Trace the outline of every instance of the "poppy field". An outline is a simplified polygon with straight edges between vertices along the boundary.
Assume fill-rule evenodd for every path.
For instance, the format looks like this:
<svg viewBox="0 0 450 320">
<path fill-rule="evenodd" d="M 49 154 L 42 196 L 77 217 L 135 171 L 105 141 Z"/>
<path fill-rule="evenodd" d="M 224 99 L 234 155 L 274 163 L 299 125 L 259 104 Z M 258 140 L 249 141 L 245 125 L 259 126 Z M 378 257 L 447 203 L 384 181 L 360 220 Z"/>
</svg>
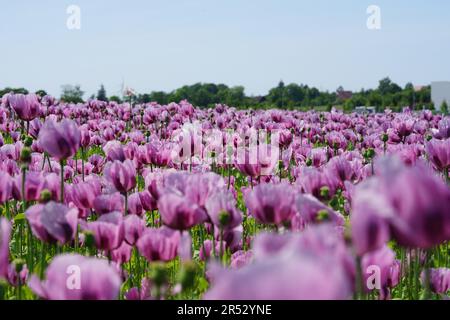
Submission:
<svg viewBox="0 0 450 320">
<path fill-rule="evenodd" d="M 0 102 L 0 300 L 152 300 L 207 299 L 235 300 L 322 299 L 330 300 L 449 299 L 450 281 L 450 117 L 430 110 L 374 113 L 370 114 L 346 113 L 333 109 L 329 112 L 239 109 L 221 104 L 209 109 L 195 107 L 186 101 L 164 105 L 106 102 L 95 100 L 74 104 L 32 94 L 5 94 Z"/>
</svg>

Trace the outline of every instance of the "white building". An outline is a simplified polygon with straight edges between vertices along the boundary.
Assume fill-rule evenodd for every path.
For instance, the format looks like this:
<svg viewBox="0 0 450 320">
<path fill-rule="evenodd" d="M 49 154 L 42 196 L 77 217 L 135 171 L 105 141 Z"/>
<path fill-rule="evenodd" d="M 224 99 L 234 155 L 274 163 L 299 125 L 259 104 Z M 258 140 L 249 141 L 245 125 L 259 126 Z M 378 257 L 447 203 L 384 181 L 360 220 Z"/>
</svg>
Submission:
<svg viewBox="0 0 450 320">
<path fill-rule="evenodd" d="M 450 105 L 450 81 L 440 81 L 438 82 L 432 82 L 431 85 L 431 99 L 435 106 L 435 110 L 440 110 L 440 108 L 445 99 L 448 105 Z"/>
</svg>

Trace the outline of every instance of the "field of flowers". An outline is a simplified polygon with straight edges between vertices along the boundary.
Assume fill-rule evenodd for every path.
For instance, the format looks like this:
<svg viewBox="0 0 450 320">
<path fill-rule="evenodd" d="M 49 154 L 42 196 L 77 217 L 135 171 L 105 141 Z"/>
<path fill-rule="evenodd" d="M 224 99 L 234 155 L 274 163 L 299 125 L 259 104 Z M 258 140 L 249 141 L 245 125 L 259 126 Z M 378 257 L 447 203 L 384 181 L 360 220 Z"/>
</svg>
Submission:
<svg viewBox="0 0 450 320">
<path fill-rule="evenodd" d="M 46 96 L 6 94 L 0 102 L 0 299 L 124 299 L 128 300 L 169 299 L 447 299 L 450 286 L 450 204 L 449 172 L 450 160 L 450 118 L 430 111 L 414 112 L 406 108 L 402 113 L 346 114 L 334 110 L 330 112 L 266 110 L 240 110 L 220 104 L 211 109 L 195 108 L 186 101 L 164 105 L 90 101 L 84 104 L 67 104 Z"/>
</svg>

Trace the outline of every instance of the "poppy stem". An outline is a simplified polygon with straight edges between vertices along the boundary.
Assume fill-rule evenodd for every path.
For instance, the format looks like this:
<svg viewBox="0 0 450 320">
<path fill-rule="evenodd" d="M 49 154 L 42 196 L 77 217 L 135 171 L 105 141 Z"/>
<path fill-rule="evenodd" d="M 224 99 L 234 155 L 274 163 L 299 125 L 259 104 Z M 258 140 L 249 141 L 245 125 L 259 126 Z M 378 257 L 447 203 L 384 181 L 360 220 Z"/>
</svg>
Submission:
<svg viewBox="0 0 450 320">
<path fill-rule="evenodd" d="M 41 244 L 41 253 L 40 270 L 40 278 L 43 279 L 44 271 L 44 267 L 46 259 L 46 251 L 47 247 L 44 241 L 42 241 Z"/>
<path fill-rule="evenodd" d="M 60 192 L 61 190 L 60 198 L 60 202 L 63 203 L 64 203 L 64 160 L 60 160 L 61 173 Z"/>
<path fill-rule="evenodd" d="M 212 224 L 212 231 L 213 239 L 212 237 L 213 252 L 213 256 L 215 259 L 216 255 L 216 250 L 215 239 L 215 235 L 214 224 Z"/>
<path fill-rule="evenodd" d="M 221 264 L 223 264 L 223 248 L 224 250 L 223 245 L 224 229 L 222 225 L 220 228 L 220 242 L 219 247 L 220 245 L 219 252 L 219 253 Z"/>
<path fill-rule="evenodd" d="M 82 171 L 82 180 L 84 183 L 85 179 L 84 160 L 84 147 L 81 147 L 81 155 Z"/>
</svg>

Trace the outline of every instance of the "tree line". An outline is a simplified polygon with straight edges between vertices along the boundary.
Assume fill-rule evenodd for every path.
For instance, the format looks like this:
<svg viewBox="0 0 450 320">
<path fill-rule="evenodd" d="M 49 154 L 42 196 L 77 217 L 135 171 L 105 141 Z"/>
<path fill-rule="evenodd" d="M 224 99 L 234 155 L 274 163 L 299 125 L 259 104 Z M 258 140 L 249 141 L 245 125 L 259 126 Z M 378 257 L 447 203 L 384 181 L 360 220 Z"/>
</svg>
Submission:
<svg viewBox="0 0 450 320">
<path fill-rule="evenodd" d="M 97 94 L 90 97 L 104 101 L 115 101 L 119 102 L 131 100 L 136 103 L 156 102 L 160 104 L 166 104 L 172 102 L 178 102 L 185 99 L 197 106 L 204 107 L 210 107 L 220 103 L 241 108 L 271 108 L 275 107 L 283 109 L 330 109 L 334 106 L 339 106 L 348 112 L 359 106 L 374 106 L 379 111 L 388 107 L 394 110 L 399 110 L 405 106 L 409 106 L 415 109 L 434 108 L 431 99 L 431 86 L 425 86 L 416 89 L 412 83 L 407 83 L 403 88 L 387 77 L 379 81 L 378 87 L 374 89 L 362 89 L 357 92 L 349 92 L 340 87 L 335 92 L 321 91 L 317 88 L 302 84 L 291 83 L 286 85 L 281 81 L 265 95 L 257 96 L 246 96 L 244 86 L 236 86 L 230 87 L 224 84 L 204 83 L 199 83 L 183 86 L 170 92 L 154 91 L 147 93 L 137 94 L 131 97 L 108 96 L 102 84 Z M 62 85 L 61 100 L 73 103 L 83 102 L 84 93 L 79 85 Z M 0 96 L 9 92 L 28 93 L 25 88 L 6 88 L 0 91 Z M 47 93 L 43 90 L 38 90 L 38 94 L 43 95 Z"/>
</svg>

